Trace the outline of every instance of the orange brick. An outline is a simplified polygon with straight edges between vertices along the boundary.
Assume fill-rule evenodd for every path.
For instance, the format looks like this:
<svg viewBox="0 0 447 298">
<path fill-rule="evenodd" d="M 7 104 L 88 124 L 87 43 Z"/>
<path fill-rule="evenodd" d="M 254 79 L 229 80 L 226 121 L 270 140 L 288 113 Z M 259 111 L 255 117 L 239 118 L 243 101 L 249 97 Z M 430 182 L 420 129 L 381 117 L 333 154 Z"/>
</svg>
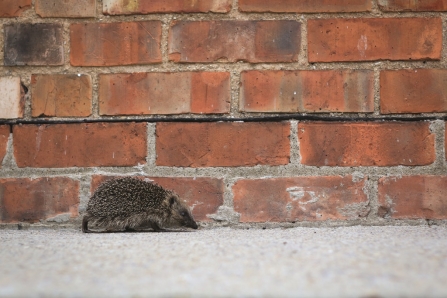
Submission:
<svg viewBox="0 0 447 298">
<path fill-rule="evenodd" d="M 0 77 L 0 92 L 1 96 L 0 101 L 0 119 L 9 119 L 22 118 L 24 114 L 25 102 L 25 91 L 21 85 L 20 77 Z"/>
<path fill-rule="evenodd" d="M 71 64 L 74 66 L 101 66 L 128 65 L 157 63 L 161 62 L 161 51 L 160 47 L 161 37 L 161 21 L 147 21 L 145 22 L 96 23 L 71 24 L 70 29 L 71 50 L 70 54 Z"/>
<path fill-rule="evenodd" d="M 6 154 L 8 138 L 9 138 L 10 129 L 9 126 L 5 125 L 0 125 L 0 169 L 4 158 Z"/>
<path fill-rule="evenodd" d="M 382 71 L 380 75 L 380 107 L 381 113 L 387 114 L 394 113 L 414 113 L 447 112 L 447 85 L 444 83 L 447 82 L 447 70 L 441 69 L 404 69 L 402 70 L 390 70 Z"/>
<path fill-rule="evenodd" d="M 444 148 L 446 161 L 447 159 L 447 123 L 446 121 L 445 128 L 445 146 Z"/>
<path fill-rule="evenodd" d="M 121 0 L 103 0 L 103 13 L 111 15 L 136 14 L 165 13 L 171 12 L 176 13 L 191 13 L 195 12 L 201 13 L 212 12 L 223 13 L 230 12 L 232 0 L 197 0 L 193 1 L 175 0 L 171 0 L 167 1 L 163 0 L 152 0 L 148 1 L 142 0 L 134 0 L 131 4 L 124 2 Z"/>
<path fill-rule="evenodd" d="M 159 114 L 204 113 L 228 113 L 230 109 L 230 74 L 226 72 L 181 72 L 177 73 L 143 73 L 121 74 L 110 74 L 100 75 L 99 104 L 101 115 L 126 115 Z"/>
<path fill-rule="evenodd" d="M 33 223 L 63 214 L 67 214 L 73 218 L 78 216 L 79 194 L 80 182 L 64 177 L 57 177 L 55 178 L 40 178 L 36 179 L 22 178 L 12 178 L 0 179 L 0 202 L 3 202 L 0 206 L 0 222 L 4 223 L 25 222 L 29 222 Z"/>
<path fill-rule="evenodd" d="M 441 59 L 442 39 L 442 18 L 366 18 L 364 19 L 312 19 L 308 21 L 308 52 L 309 62 L 359 61 L 384 60 L 437 60 Z"/>
<path fill-rule="evenodd" d="M 419 1 L 397 0 L 378 0 L 378 4 L 380 9 L 384 11 L 447 11 L 447 0 L 429 0 Z"/>
<path fill-rule="evenodd" d="M 79 18 L 96 17 L 96 0 L 36 0 L 35 5 L 35 9 L 37 14 L 42 17 L 58 17 L 75 18 Z"/>
<path fill-rule="evenodd" d="M 92 123 L 90 124 L 67 124 L 45 125 L 25 125 L 13 127 L 14 144 L 14 153 L 18 167 L 56 168 L 71 167 L 121 166 L 133 166 L 145 163 L 146 155 L 146 123 Z"/>
<path fill-rule="evenodd" d="M 23 11 L 24 11 L 30 8 L 32 4 L 32 0 L 1 0 L 0 3 L 0 16 L 1 18 L 12 17 L 17 17 L 21 15 Z"/>
<path fill-rule="evenodd" d="M 240 222 L 284 222 L 305 221 L 358 219 L 367 216 L 370 210 L 367 197 L 363 190 L 367 178 L 355 179 L 351 176 L 342 177 L 338 176 L 324 176 L 320 177 L 303 177 L 244 180 L 237 181 L 233 187 L 235 211 L 241 214 Z"/>
<path fill-rule="evenodd" d="M 447 187 L 447 176 L 408 176 L 404 177 L 384 177 L 379 180 L 379 216 L 384 217 L 389 217 L 397 219 L 447 219 L 447 200 L 445 194 Z"/>
<path fill-rule="evenodd" d="M 371 0 L 277 0 L 273 1 L 267 0 L 239 0 L 239 10 L 249 12 L 291 12 L 312 13 L 323 12 L 321 13 L 330 12 L 348 12 L 371 11 Z"/>
<path fill-rule="evenodd" d="M 91 115 L 92 103 L 92 84 L 90 75 L 32 75 L 31 84 L 32 96 L 31 101 L 33 117 L 86 117 Z"/>
<path fill-rule="evenodd" d="M 172 23 L 169 35 L 169 59 L 176 62 L 214 62 L 218 61 L 225 62 L 246 61 L 254 63 L 265 62 L 288 62 L 297 61 L 300 48 L 301 31 L 299 22 L 293 21 L 181 21 Z"/>
<path fill-rule="evenodd" d="M 240 110 L 248 112 L 367 112 L 374 112 L 374 79 L 372 71 L 364 70 L 324 70 L 322 71 L 246 71 L 242 73 L 242 83 L 240 95 Z"/>
<path fill-rule="evenodd" d="M 218 123 L 158 123 L 156 130 L 156 143 L 157 165 L 162 166 L 191 167 L 206 167 L 221 166 L 228 167 L 235 166 L 280 165 L 289 164 L 290 148 L 289 142 L 290 128 L 290 123 L 232 123 L 220 122 Z"/>
<path fill-rule="evenodd" d="M 174 190 L 179 195 L 181 199 L 187 202 L 191 209 L 195 220 L 205 222 L 210 220 L 206 215 L 216 213 L 218 208 L 223 204 L 224 184 L 221 179 L 207 178 L 167 177 L 139 177 L 139 178 L 152 181 L 167 189 Z M 105 181 L 117 177 L 109 176 L 101 176 L 97 175 L 92 177 L 91 192 L 92 194 L 100 184 Z"/>
<path fill-rule="evenodd" d="M 425 122 L 405 123 L 394 122 L 382 123 L 320 123 L 299 123 L 298 132 L 300 144 L 301 162 L 306 165 L 321 166 L 390 166 L 405 165 L 409 166 L 426 165 L 433 163 L 435 159 L 434 136 L 429 129 L 429 123 Z"/>
</svg>

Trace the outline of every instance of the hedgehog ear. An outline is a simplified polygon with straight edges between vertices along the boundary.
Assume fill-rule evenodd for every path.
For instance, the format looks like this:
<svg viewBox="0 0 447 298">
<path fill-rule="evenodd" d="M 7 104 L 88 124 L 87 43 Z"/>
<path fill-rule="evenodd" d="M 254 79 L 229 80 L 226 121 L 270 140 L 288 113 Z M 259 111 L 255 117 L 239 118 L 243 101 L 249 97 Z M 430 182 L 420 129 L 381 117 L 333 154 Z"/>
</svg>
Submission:
<svg viewBox="0 0 447 298">
<path fill-rule="evenodd" d="M 175 197 L 173 196 L 171 196 L 169 200 L 169 202 L 171 206 L 175 203 Z"/>
</svg>

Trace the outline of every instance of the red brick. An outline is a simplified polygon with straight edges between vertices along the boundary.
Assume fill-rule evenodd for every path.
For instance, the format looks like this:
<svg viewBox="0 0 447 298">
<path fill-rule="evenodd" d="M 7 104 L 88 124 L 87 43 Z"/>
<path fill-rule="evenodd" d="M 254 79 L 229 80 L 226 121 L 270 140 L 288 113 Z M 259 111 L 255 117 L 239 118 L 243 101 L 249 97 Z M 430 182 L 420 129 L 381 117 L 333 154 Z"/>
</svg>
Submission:
<svg viewBox="0 0 447 298">
<path fill-rule="evenodd" d="M 107 15 L 139 14 L 162 13 L 174 12 L 175 13 L 192 13 L 194 12 L 199 13 L 214 12 L 221 13 L 230 12 L 232 0 L 197 0 L 193 1 L 175 0 L 152 0 L 148 1 L 142 0 L 135 0 L 130 3 L 129 1 L 125 2 L 121 0 L 103 0 L 103 13 Z"/>
<path fill-rule="evenodd" d="M 6 223 L 23 222 L 29 222 L 33 223 L 63 214 L 68 214 L 73 218 L 78 216 L 79 194 L 80 185 L 78 181 L 63 177 L 58 177 L 54 178 L 40 178 L 36 179 L 20 178 L 0 179 L 0 222 Z"/>
<path fill-rule="evenodd" d="M 230 74 L 226 72 L 182 72 L 178 73 L 143 73 L 121 74 L 110 74 L 100 75 L 99 106 L 101 115 L 127 115 L 160 114 L 205 113 L 228 113 L 230 109 Z"/>
<path fill-rule="evenodd" d="M 235 166 L 280 165 L 289 164 L 290 148 L 289 142 L 290 128 L 289 123 L 234 123 L 220 122 L 218 123 L 158 123 L 156 130 L 156 143 L 157 165 L 162 166 L 191 167 Z"/>
<path fill-rule="evenodd" d="M 23 11 L 24 11 L 30 8 L 32 4 L 32 0 L 1 0 L 0 3 L 0 16 L 1 18 L 12 17 L 17 17 L 21 15 Z"/>
<path fill-rule="evenodd" d="M 24 114 L 25 102 L 25 91 L 21 84 L 20 77 L 0 77 L 0 92 L 1 96 L 0 103 L 0 119 L 9 119 L 22 118 Z"/>
<path fill-rule="evenodd" d="M 306 165 L 321 166 L 390 166 L 405 165 L 410 166 L 431 164 L 435 161 L 434 136 L 430 131 L 428 122 L 403 123 L 396 122 L 378 123 L 320 123 L 299 123 L 298 133 L 300 144 L 301 162 Z"/>
<path fill-rule="evenodd" d="M 380 9 L 384 11 L 447 11 L 447 0 L 427 0 L 419 1 L 397 0 L 378 0 L 378 4 Z"/>
<path fill-rule="evenodd" d="M 323 70 L 321 71 L 246 71 L 242 73 L 242 85 L 240 95 L 240 110 L 248 112 L 364 112 L 374 112 L 374 81 L 373 72 L 368 70 Z"/>
<path fill-rule="evenodd" d="M 91 115 L 92 103 L 92 84 L 90 75 L 64 75 L 32 75 L 31 83 L 32 95 L 31 101 L 33 117 L 87 117 Z"/>
<path fill-rule="evenodd" d="M 382 114 L 399 113 L 412 113 L 447 112 L 447 70 L 441 69 L 403 69 L 401 70 L 390 70 L 382 71 L 380 75 L 380 109 Z"/>
<path fill-rule="evenodd" d="M 0 125 L 0 169 L 4 158 L 6 154 L 8 138 L 9 138 L 10 129 L 9 126 L 5 125 Z"/>
<path fill-rule="evenodd" d="M 397 219 L 447 219 L 447 199 L 445 194 L 447 187 L 447 176 L 408 176 L 404 177 L 384 177 L 379 180 L 379 216 L 388 218 L 389 217 Z"/>
<path fill-rule="evenodd" d="M 321 13 L 330 12 L 348 12 L 371 11 L 371 0 L 277 0 L 273 1 L 267 0 L 239 0 L 239 10 L 249 12 L 291 12 L 312 13 L 323 12 Z"/>
<path fill-rule="evenodd" d="M 125 166 L 133 166 L 145 163 L 146 153 L 146 123 L 92 123 L 89 124 L 26 125 L 13 126 L 14 143 L 14 153 L 18 167 L 60 168 L 67 167 Z"/>
<path fill-rule="evenodd" d="M 160 45 L 161 39 L 161 21 L 147 21 L 145 22 L 96 23 L 71 24 L 70 28 L 71 50 L 70 54 L 71 64 L 74 66 L 103 66 L 126 65 L 157 63 L 162 62 Z"/>
<path fill-rule="evenodd" d="M 4 65 L 9 66 L 34 65 L 40 66 L 51 65 L 63 65 L 64 61 L 64 50 L 63 25 L 52 23 L 43 23 L 33 24 L 16 23 L 4 25 L 4 33 L 5 38 L 4 45 Z"/>
<path fill-rule="evenodd" d="M 198 221 L 211 221 L 206 215 L 216 213 L 218 208 L 223 204 L 224 185 L 222 179 L 208 178 L 169 177 L 139 177 L 139 178 L 152 181 L 167 189 L 173 190 L 190 206 L 194 219 Z M 97 175 L 92 177 L 91 193 L 93 193 L 100 184 L 105 181 L 117 177 L 109 176 L 101 176 Z"/>
<path fill-rule="evenodd" d="M 35 5 L 35 9 L 37 14 L 42 17 L 58 17 L 75 18 L 79 18 L 96 17 L 96 0 L 36 0 Z"/>
<path fill-rule="evenodd" d="M 293 21 L 181 21 L 172 23 L 169 35 L 169 59 L 176 62 L 213 62 L 217 61 L 224 62 L 246 61 L 254 63 L 265 62 L 288 62 L 297 61 L 300 48 L 301 31 L 299 22 Z"/>
<path fill-rule="evenodd" d="M 306 177 L 278 178 L 247 180 L 239 180 L 233 187 L 235 211 L 241 214 L 240 222 L 285 222 L 304 221 L 356 219 L 367 216 L 370 210 L 368 199 L 363 190 L 366 179 L 355 179 L 351 176 L 342 177 L 338 176 L 328 176 L 324 177 Z"/>
<path fill-rule="evenodd" d="M 441 59 L 442 39 L 442 18 L 366 18 L 364 19 L 313 19 L 308 21 L 308 52 L 309 62 L 357 61 L 386 60 L 437 60 Z"/>
</svg>

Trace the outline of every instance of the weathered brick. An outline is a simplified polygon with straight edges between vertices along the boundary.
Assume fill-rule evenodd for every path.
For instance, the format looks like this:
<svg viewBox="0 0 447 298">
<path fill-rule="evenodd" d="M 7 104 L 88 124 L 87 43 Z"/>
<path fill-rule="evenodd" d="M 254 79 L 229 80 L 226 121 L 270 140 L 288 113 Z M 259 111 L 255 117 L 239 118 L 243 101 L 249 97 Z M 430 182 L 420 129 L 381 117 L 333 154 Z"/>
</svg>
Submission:
<svg viewBox="0 0 447 298">
<path fill-rule="evenodd" d="M 32 75 L 31 86 L 32 99 L 31 101 L 33 117 L 86 117 L 91 115 L 92 103 L 92 84 L 90 75 L 64 75 Z"/>
<path fill-rule="evenodd" d="M 71 64 L 74 66 L 101 66 L 128 65 L 158 63 L 162 61 L 160 45 L 161 39 L 161 21 L 146 21 L 144 22 L 97 23 L 72 24 L 70 28 L 71 50 L 70 54 Z"/>
<path fill-rule="evenodd" d="M 122 74 L 110 74 L 100 75 L 99 106 L 101 115 L 126 115 L 159 114 L 204 113 L 228 113 L 230 109 L 230 74 L 226 72 L 182 72 L 178 73 L 144 73 Z"/>
<path fill-rule="evenodd" d="M 208 178 L 168 177 L 138 177 L 138 178 L 154 182 L 167 189 L 173 190 L 190 206 L 194 219 L 198 221 L 210 221 L 207 215 L 216 213 L 218 208 L 223 204 L 224 185 L 222 179 Z M 102 182 L 117 177 L 109 176 L 101 176 L 97 175 L 92 177 L 91 192 L 92 194 Z"/>
<path fill-rule="evenodd" d="M 0 16 L 1 18 L 10 17 L 17 17 L 21 15 L 23 11 L 24 11 L 30 8 L 32 4 L 32 0 L 1 0 L 0 3 Z"/>
<path fill-rule="evenodd" d="M 20 78 L 18 77 L 0 77 L 0 95 L 1 93 L 0 102 L 0 119 L 5 119 L 22 118 L 23 116 L 25 101 L 24 97 L 25 93 L 21 85 Z"/>
<path fill-rule="evenodd" d="M 240 95 L 240 110 L 248 112 L 364 112 L 374 112 L 374 81 L 373 72 L 368 70 L 323 70 L 321 71 L 246 71 L 242 73 L 242 83 Z"/>
<path fill-rule="evenodd" d="M 139 14 L 162 13 L 174 12 L 175 13 L 191 13 L 196 12 L 201 13 L 212 12 L 223 13 L 230 12 L 232 0 L 197 0 L 193 1 L 175 0 L 171 0 L 167 1 L 163 0 L 153 0 L 149 1 L 141 0 L 126 1 L 118 0 L 103 0 L 103 13 L 107 15 Z"/>
<path fill-rule="evenodd" d="M 401 70 L 386 70 L 381 72 L 380 77 L 380 107 L 381 113 L 387 114 L 394 113 L 402 113 L 447 112 L 447 70 L 443 69 L 403 69 Z"/>
<path fill-rule="evenodd" d="M 277 0 L 273 1 L 267 0 L 239 0 L 239 10 L 249 12 L 299 12 L 303 13 L 332 12 L 353 12 L 370 11 L 372 4 L 370 0 Z"/>
<path fill-rule="evenodd" d="M 145 163 L 146 153 L 146 123 L 92 123 L 90 124 L 67 124 L 45 125 L 31 125 L 13 126 L 13 132 L 14 140 L 13 144 L 15 157 L 18 167 L 60 168 L 65 167 L 124 166 L 133 166 Z"/>
<path fill-rule="evenodd" d="M 4 158 L 6 154 L 8 138 L 9 136 L 10 130 L 9 126 L 5 125 L 0 125 L 0 169 Z"/>
<path fill-rule="evenodd" d="M 225 62 L 246 61 L 254 63 L 265 62 L 286 62 L 297 61 L 300 48 L 301 31 L 299 22 L 293 21 L 181 21 L 172 23 L 169 35 L 169 59 L 176 62 L 213 62 L 218 61 Z"/>
<path fill-rule="evenodd" d="M 35 9 L 37 14 L 42 17 L 58 17 L 75 18 L 79 18 L 96 17 L 96 0 L 63 0 L 65 1 L 57 0 L 36 0 L 35 5 Z"/>
<path fill-rule="evenodd" d="M 194 167 L 233 166 L 278 165 L 283 165 L 289 163 L 290 151 L 289 139 L 290 131 L 290 123 L 231 123 L 221 122 L 219 123 L 158 123 L 156 129 L 156 164 L 160 166 Z"/>
<path fill-rule="evenodd" d="M 316 123 L 299 123 L 298 133 L 300 144 L 301 162 L 306 165 L 321 166 L 388 166 L 405 165 L 410 166 L 431 164 L 435 161 L 434 136 L 429 129 L 429 123 L 425 122 L 407 123 L 392 122 L 384 123 Z"/>
<path fill-rule="evenodd" d="M 62 65 L 64 62 L 64 50 L 63 25 L 52 23 L 24 24 L 16 23 L 4 25 L 5 38 L 4 53 L 4 63 L 6 66 L 29 65 Z"/>
<path fill-rule="evenodd" d="M 445 146 L 444 148 L 446 161 L 447 159 L 447 123 L 446 121 L 445 128 Z"/>
<path fill-rule="evenodd" d="M 379 206 L 378 215 L 387 218 L 389 217 L 399 219 L 447 219 L 447 200 L 445 194 L 447 187 L 447 176 L 406 176 L 404 177 L 384 177 L 379 180 Z"/>
<path fill-rule="evenodd" d="M 29 222 L 33 223 L 38 221 L 52 218 L 59 215 L 68 215 L 73 218 L 78 216 L 79 194 L 80 185 L 78 181 L 63 177 L 47 178 L 34 179 L 24 178 L 18 178 L 0 179 L 0 222 L 6 223 L 23 222 Z"/>
<path fill-rule="evenodd" d="M 397 0 L 378 0 L 378 5 L 381 10 L 386 11 L 447 11 L 447 0 L 431 0 L 419 1 Z"/>
<path fill-rule="evenodd" d="M 309 62 L 357 61 L 386 60 L 437 60 L 441 59 L 442 39 L 442 18 L 365 18 L 363 19 L 314 19 L 308 20 L 308 54 Z"/>
<path fill-rule="evenodd" d="M 303 177 L 258 179 L 250 180 L 246 179 L 237 181 L 233 187 L 235 211 L 241 214 L 240 222 L 284 222 L 344 219 L 357 219 L 367 216 L 370 210 L 368 199 L 363 190 L 367 178 L 355 179 L 351 176 L 324 176 L 322 177 Z"/>
</svg>

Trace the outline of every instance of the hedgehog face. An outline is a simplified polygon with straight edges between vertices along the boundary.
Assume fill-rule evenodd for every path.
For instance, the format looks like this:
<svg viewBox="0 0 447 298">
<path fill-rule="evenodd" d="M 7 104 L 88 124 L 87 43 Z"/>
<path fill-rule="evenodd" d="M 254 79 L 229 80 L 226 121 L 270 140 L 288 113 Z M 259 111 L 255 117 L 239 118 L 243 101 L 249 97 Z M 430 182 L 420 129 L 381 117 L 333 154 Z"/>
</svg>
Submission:
<svg viewBox="0 0 447 298">
<path fill-rule="evenodd" d="M 198 227 L 192 216 L 190 211 L 187 205 L 182 202 L 176 194 L 171 194 L 169 198 L 169 203 L 171 207 L 172 212 L 171 214 L 171 218 L 170 222 L 172 226 L 182 226 L 189 227 L 195 229 L 199 228 Z"/>
</svg>

